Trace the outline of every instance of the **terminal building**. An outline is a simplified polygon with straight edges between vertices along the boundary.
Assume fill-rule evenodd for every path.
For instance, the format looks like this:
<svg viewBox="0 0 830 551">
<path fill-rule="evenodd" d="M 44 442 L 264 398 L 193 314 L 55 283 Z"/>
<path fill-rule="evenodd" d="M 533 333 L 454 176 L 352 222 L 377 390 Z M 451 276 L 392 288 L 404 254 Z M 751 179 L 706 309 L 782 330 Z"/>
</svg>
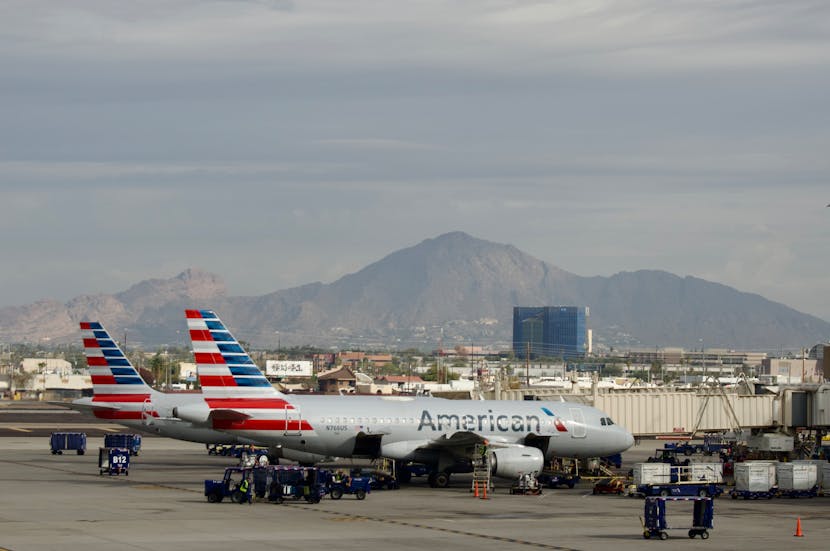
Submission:
<svg viewBox="0 0 830 551">
<path fill-rule="evenodd" d="M 514 307 L 513 324 L 513 350 L 515 357 L 522 359 L 532 359 L 542 357 L 576 358 L 584 356 L 588 350 L 588 342 L 587 319 L 590 311 L 587 307 L 567 306 L 546 306 L 542 307 Z"/>
</svg>

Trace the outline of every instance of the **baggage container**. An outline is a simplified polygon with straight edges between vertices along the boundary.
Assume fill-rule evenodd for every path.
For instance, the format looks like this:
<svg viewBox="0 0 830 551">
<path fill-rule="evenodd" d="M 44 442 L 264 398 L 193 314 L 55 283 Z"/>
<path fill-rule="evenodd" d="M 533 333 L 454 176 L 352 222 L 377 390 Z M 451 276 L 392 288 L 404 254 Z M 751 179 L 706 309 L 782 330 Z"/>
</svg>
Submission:
<svg viewBox="0 0 830 551">
<path fill-rule="evenodd" d="M 692 463 L 685 467 L 677 467 L 687 476 L 689 481 L 701 481 L 719 484 L 723 483 L 723 463 L 706 462 L 704 463 Z"/>
<path fill-rule="evenodd" d="M 795 464 L 805 463 L 814 464 L 816 467 L 816 475 L 817 479 L 816 483 L 819 487 L 823 486 L 824 475 L 823 466 L 830 464 L 827 461 L 814 459 L 806 459 L 804 460 L 793 460 L 792 463 Z"/>
<path fill-rule="evenodd" d="M 823 490 L 823 495 L 830 496 L 830 462 L 824 462 L 821 467 L 822 473 L 822 481 L 821 485 Z"/>
<path fill-rule="evenodd" d="M 736 463 L 734 467 L 734 472 L 735 490 L 742 492 L 769 492 L 775 488 L 776 484 L 776 462 L 767 462 L 753 461 L 749 462 Z"/>
<path fill-rule="evenodd" d="M 129 450 L 131 455 L 138 455 L 141 447 L 141 437 L 139 434 L 121 433 L 109 434 L 105 435 L 104 443 L 104 447 L 109 448 L 124 448 Z"/>
<path fill-rule="evenodd" d="M 50 440 L 51 454 L 62 454 L 62 450 L 75 450 L 78 455 L 84 455 L 86 448 L 86 433 L 62 432 L 51 433 Z"/>
<path fill-rule="evenodd" d="M 633 466 L 633 482 L 636 486 L 655 484 L 664 484 L 672 482 L 671 478 L 672 474 L 672 465 L 665 463 L 638 463 Z"/>
<path fill-rule="evenodd" d="M 817 487 L 817 465 L 809 462 L 802 462 L 800 463 L 778 463 L 776 466 L 776 475 L 778 487 L 780 491 L 807 491 Z"/>
<path fill-rule="evenodd" d="M 748 439 L 747 444 L 749 447 L 760 451 L 777 452 L 789 452 L 794 450 L 794 437 L 775 433 L 770 433 L 752 436 Z"/>
</svg>

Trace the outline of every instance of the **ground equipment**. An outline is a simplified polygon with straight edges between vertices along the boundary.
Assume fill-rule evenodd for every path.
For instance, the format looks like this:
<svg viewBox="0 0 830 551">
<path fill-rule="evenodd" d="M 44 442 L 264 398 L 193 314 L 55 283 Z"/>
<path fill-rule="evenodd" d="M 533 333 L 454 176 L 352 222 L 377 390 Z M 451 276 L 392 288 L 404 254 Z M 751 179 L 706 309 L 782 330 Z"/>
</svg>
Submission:
<svg viewBox="0 0 830 551">
<path fill-rule="evenodd" d="M 326 483 L 330 476 L 327 471 L 312 467 L 275 465 L 264 468 L 268 469 L 270 482 L 268 486 L 268 501 L 280 504 L 289 499 L 296 500 L 304 499 L 307 503 L 318 503 L 327 490 Z"/>
<path fill-rule="evenodd" d="M 515 495 L 541 495 L 542 489 L 539 481 L 533 473 L 526 473 L 519 476 L 510 489 L 510 494 Z"/>
<path fill-rule="evenodd" d="M 122 433 L 118 433 L 114 434 L 106 434 L 104 440 L 104 447 L 111 448 L 124 448 L 128 449 L 131 455 L 139 455 L 142 440 L 140 434 Z"/>
<path fill-rule="evenodd" d="M 99 475 L 106 473 L 112 476 L 123 474 L 129 476 L 130 456 L 130 450 L 126 448 L 108 447 L 101 447 L 99 451 L 98 463 Z"/>
<path fill-rule="evenodd" d="M 693 538 L 698 535 L 703 539 L 708 539 L 709 535 L 708 530 L 713 529 L 714 506 L 712 498 L 662 497 L 649 497 L 645 500 L 643 528 L 643 538 L 648 539 L 654 537 L 663 540 L 668 538 L 668 530 L 685 528 L 669 526 L 666 517 L 666 503 L 693 501 L 693 514 L 692 525 L 688 530 L 688 537 Z"/>
<path fill-rule="evenodd" d="M 326 485 L 326 491 L 332 499 L 337 500 L 341 498 L 344 494 L 349 494 L 354 495 L 356 499 L 361 500 L 365 499 L 366 495 L 371 492 L 372 485 L 370 477 L 358 476 L 352 476 L 342 473 L 336 473 L 329 476 Z"/>
<path fill-rule="evenodd" d="M 230 497 L 233 502 L 238 503 L 250 503 L 252 500 L 251 496 L 253 491 L 252 468 L 230 467 L 225 469 L 222 480 L 204 480 L 204 492 L 208 502 L 213 503 L 222 502 L 226 497 Z M 248 480 L 247 489 L 242 486 L 243 480 Z"/>
<path fill-rule="evenodd" d="M 86 448 L 86 434 L 81 432 L 56 432 L 51 434 L 50 441 L 51 453 L 60 455 L 65 450 L 75 450 L 78 455 L 84 455 Z"/>
</svg>

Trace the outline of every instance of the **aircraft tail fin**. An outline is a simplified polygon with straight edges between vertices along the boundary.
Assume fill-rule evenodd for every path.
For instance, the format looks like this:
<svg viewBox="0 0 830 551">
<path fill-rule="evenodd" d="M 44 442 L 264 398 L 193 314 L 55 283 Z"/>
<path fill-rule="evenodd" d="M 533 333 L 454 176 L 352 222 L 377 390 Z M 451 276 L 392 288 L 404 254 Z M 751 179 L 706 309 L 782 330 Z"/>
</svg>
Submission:
<svg viewBox="0 0 830 551">
<path fill-rule="evenodd" d="M 111 418 L 141 418 L 143 404 L 149 400 L 155 392 L 142 378 L 117 344 L 100 322 L 80 322 L 85 354 L 93 388 L 93 395 L 90 405 L 94 407 L 96 403 L 100 403 L 102 410 L 123 410 Z"/>
<path fill-rule="evenodd" d="M 214 312 L 210 310 L 186 310 L 186 316 L 200 383 L 204 397 L 211 404 L 211 398 L 234 399 L 268 398 L 281 395 L 266 378 L 247 353 Z"/>
</svg>

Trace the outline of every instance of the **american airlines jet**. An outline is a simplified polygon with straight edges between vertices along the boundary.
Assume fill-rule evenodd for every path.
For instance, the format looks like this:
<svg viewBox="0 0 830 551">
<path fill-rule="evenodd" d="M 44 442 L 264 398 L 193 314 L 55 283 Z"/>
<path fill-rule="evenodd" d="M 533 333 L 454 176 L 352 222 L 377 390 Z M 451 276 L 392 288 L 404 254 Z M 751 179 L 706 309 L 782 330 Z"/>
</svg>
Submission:
<svg viewBox="0 0 830 551">
<path fill-rule="evenodd" d="M 256 440 L 215 430 L 202 424 L 198 425 L 175 417 L 172 413 L 175 407 L 190 404 L 204 404 L 202 396 L 197 393 L 166 393 L 155 390 L 145 382 L 100 322 L 80 322 L 84 347 L 93 387 L 93 396 L 76 400 L 69 404 L 62 404 L 80 410 L 90 410 L 96 418 L 111 420 L 123 425 L 176 439 L 209 444 L 258 444 Z M 313 463 L 326 459 L 321 456 L 276 447 L 268 451 L 272 456 L 281 457 L 305 463 Z"/>
<path fill-rule="evenodd" d="M 312 453 L 340 457 L 382 457 L 404 462 L 422 463 L 431 467 L 430 484 L 439 487 L 448 486 L 451 473 L 471 471 L 471 458 L 476 444 L 488 443 L 491 450 L 491 465 L 495 476 L 513 478 L 522 473 L 541 470 L 546 460 L 556 457 L 602 457 L 622 452 L 634 444 L 633 436 L 597 408 L 575 403 L 531 401 L 462 401 L 420 397 L 333 396 L 285 395 L 275 390 L 215 313 L 209 310 L 187 310 L 186 315 L 204 400 L 201 404 L 188 404 L 174 409 L 173 415 L 232 435 Z"/>
</svg>

